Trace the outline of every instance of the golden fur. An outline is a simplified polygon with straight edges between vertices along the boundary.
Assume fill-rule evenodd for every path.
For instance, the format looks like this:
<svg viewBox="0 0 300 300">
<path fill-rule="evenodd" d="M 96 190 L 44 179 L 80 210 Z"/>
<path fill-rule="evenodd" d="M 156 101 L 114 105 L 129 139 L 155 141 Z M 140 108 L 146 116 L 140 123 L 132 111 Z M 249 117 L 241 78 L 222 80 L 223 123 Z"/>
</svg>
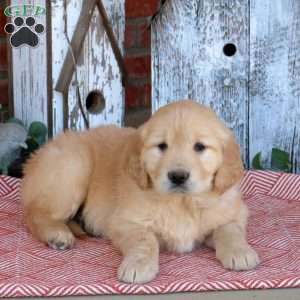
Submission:
<svg viewBox="0 0 300 300">
<path fill-rule="evenodd" d="M 230 130 L 225 127 L 212 110 L 189 100 L 184 100 L 167 105 L 156 112 L 149 121 L 138 129 L 125 128 L 121 129 L 114 126 L 105 126 L 80 133 L 66 132 L 50 142 L 33 156 L 26 165 L 22 189 L 22 198 L 28 227 L 36 238 L 56 249 L 64 249 L 72 246 L 75 240 L 70 221 L 81 206 L 84 226 L 87 231 L 97 236 L 102 235 L 110 239 L 123 255 L 123 260 L 118 271 L 118 277 L 120 281 L 142 283 L 152 280 L 158 272 L 158 257 L 160 248 L 182 253 L 192 251 L 196 245 L 205 242 L 208 246 L 216 248 L 216 256 L 226 269 L 245 270 L 255 267 L 259 261 L 257 254 L 247 243 L 245 229 L 247 221 L 247 209 L 241 198 L 239 183 L 243 173 L 243 168 L 238 147 Z M 174 173 L 177 180 L 184 180 L 180 177 L 184 173 L 187 178 L 184 184 L 175 184 L 171 179 Z M 195 143 L 201 143 L 199 150 L 195 148 Z"/>
</svg>

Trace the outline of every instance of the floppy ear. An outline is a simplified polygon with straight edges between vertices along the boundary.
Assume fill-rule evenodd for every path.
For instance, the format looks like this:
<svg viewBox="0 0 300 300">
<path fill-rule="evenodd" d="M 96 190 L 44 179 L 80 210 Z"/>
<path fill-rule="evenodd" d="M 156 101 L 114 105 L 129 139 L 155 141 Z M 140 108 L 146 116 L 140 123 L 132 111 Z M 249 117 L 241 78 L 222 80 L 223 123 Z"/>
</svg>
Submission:
<svg viewBox="0 0 300 300">
<path fill-rule="evenodd" d="M 234 137 L 231 132 L 224 145 L 223 152 L 223 162 L 221 166 L 215 175 L 214 182 L 214 190 L 221 194 L 223 193 L 233 185 L 241 180 L 243 173 L 244 169 L 243 164 L 241 158 L 239 146 L 236 142 Z"/>
<path fill-rule="evenodd" d="M 146 189 L 150 187 L 150 179 L 141 161 L 141 154 L 142 146 L 143 146 L 141 137 L 139 131 L 137 131 L 137 133 L 133 135 L 132 136 L 128 142 L 128 144 L 126 148 L 127 155 L 125 163 L 126 169 L 126 170 L 131 178 L 133 178 L 137 183 L 142 190 Z"/>
</svg>

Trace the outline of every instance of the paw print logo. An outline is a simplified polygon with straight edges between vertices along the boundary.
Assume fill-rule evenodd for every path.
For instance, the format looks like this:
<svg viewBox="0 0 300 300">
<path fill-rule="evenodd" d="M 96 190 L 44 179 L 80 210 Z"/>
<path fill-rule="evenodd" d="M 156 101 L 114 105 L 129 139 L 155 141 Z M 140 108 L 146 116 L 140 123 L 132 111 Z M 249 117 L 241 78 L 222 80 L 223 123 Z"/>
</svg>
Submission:
<svg viewBox="0 0 300 300">
<path fill-rule="evenodd" d="M 19 47 L 23 45 L 27 45 L 31 47 L 36 47 L 39 43 L 39 37 L 38 35 L 43 33 L 45 29 L 43 24 L 36 24 L 36 20 L 32 17 L 28 17 L 25 19 L 21 17 L 16 17 L 13 22 L 14 23 L 9 23 L 5 25 L 4 29 L 6 33 L 11 34 L 10 42 L 13 47 Z"/>
</svg>

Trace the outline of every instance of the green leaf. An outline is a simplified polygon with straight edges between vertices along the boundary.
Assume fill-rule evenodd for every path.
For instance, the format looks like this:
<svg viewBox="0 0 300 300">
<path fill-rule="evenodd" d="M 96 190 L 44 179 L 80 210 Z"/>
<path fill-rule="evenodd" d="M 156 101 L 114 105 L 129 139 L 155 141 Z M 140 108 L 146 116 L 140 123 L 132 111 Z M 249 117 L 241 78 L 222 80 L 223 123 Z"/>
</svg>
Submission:
<svg viewBox="0 0 300 300">
<path fill-rule="evenodd" d="M 264 169 L 261 164 L 261 152 L 257 153 L 254 157 L 252 161 L 252 167 L 253 169 L 264 170 Z"/>
<path fill-rule="evenodd" d="M 271 163 L 271 167 L 273 170 L 287 172 L 291 172 L 292 166 L 291 161 L 290 163 L 289 153 L 285 151 L 276 148 L 272 148 Z"/>
<path fill-rule="evenodd" d="M 35 121 L 37 122 L 32 122 L 29 128 L 28 135 L 32 138 L 40 145 L 44 144 L 46 142 L 47 136 L 48 130 L 47 132 L 47 127 L 41 122 Z"/>
<path fill-rule="evenodd" d="M 8 175 L 8 167 L 6 163 L 2 162 L 1 164 L 0 162 L 0 174 L 4 175 Z"/>
<path fill-rule="evenodd" d="M 25 124 L 19 119 L 17 118 L 11 117 L 13 118 L 9 118 L 6 122 L 7 123 L 15 123 L 20 125 L 25 128 L 26 128 Z"/>
<path fill-rule="evenodd" d="M 26 143 L 28 147 L 28 149 L 26 149 L 26 153 L 27 152 L 31 153 L 38 149 L 40 145 L 39 144 L 34 138 L 29 137 L 28 139 L 27 137 Z"/>
</svg>

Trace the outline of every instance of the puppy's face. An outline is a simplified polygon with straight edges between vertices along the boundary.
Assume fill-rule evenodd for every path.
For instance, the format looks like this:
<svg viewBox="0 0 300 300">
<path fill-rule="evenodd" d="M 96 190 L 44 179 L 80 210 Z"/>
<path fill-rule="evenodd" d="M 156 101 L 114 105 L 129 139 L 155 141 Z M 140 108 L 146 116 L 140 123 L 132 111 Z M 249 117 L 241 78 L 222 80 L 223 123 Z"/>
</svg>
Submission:
<svg viewBox="0 0 300 300">
<path fill-rule="evenodd" d="M 161 193 L 179 193 L 196 194 L 209 191 L 214 188 L 217 173 L 221 170 L 224 165 L 225 153 L 225 146 L 231 136 L 230 131 L 221 123 L 213 112 L 209 109 L 191 101 L 181 101 L 167 106 L 161 109 L 141 128 L 142 146 L 140 153 L 140 162 L 145 173 L 150 181 L 153 188 Z M 226 177 L 232 177 L 234 174 L 223 174 L 221 181 L 226 181 Z M 234 158 L 239 162 L 240 158 Z"/>
</svg>

